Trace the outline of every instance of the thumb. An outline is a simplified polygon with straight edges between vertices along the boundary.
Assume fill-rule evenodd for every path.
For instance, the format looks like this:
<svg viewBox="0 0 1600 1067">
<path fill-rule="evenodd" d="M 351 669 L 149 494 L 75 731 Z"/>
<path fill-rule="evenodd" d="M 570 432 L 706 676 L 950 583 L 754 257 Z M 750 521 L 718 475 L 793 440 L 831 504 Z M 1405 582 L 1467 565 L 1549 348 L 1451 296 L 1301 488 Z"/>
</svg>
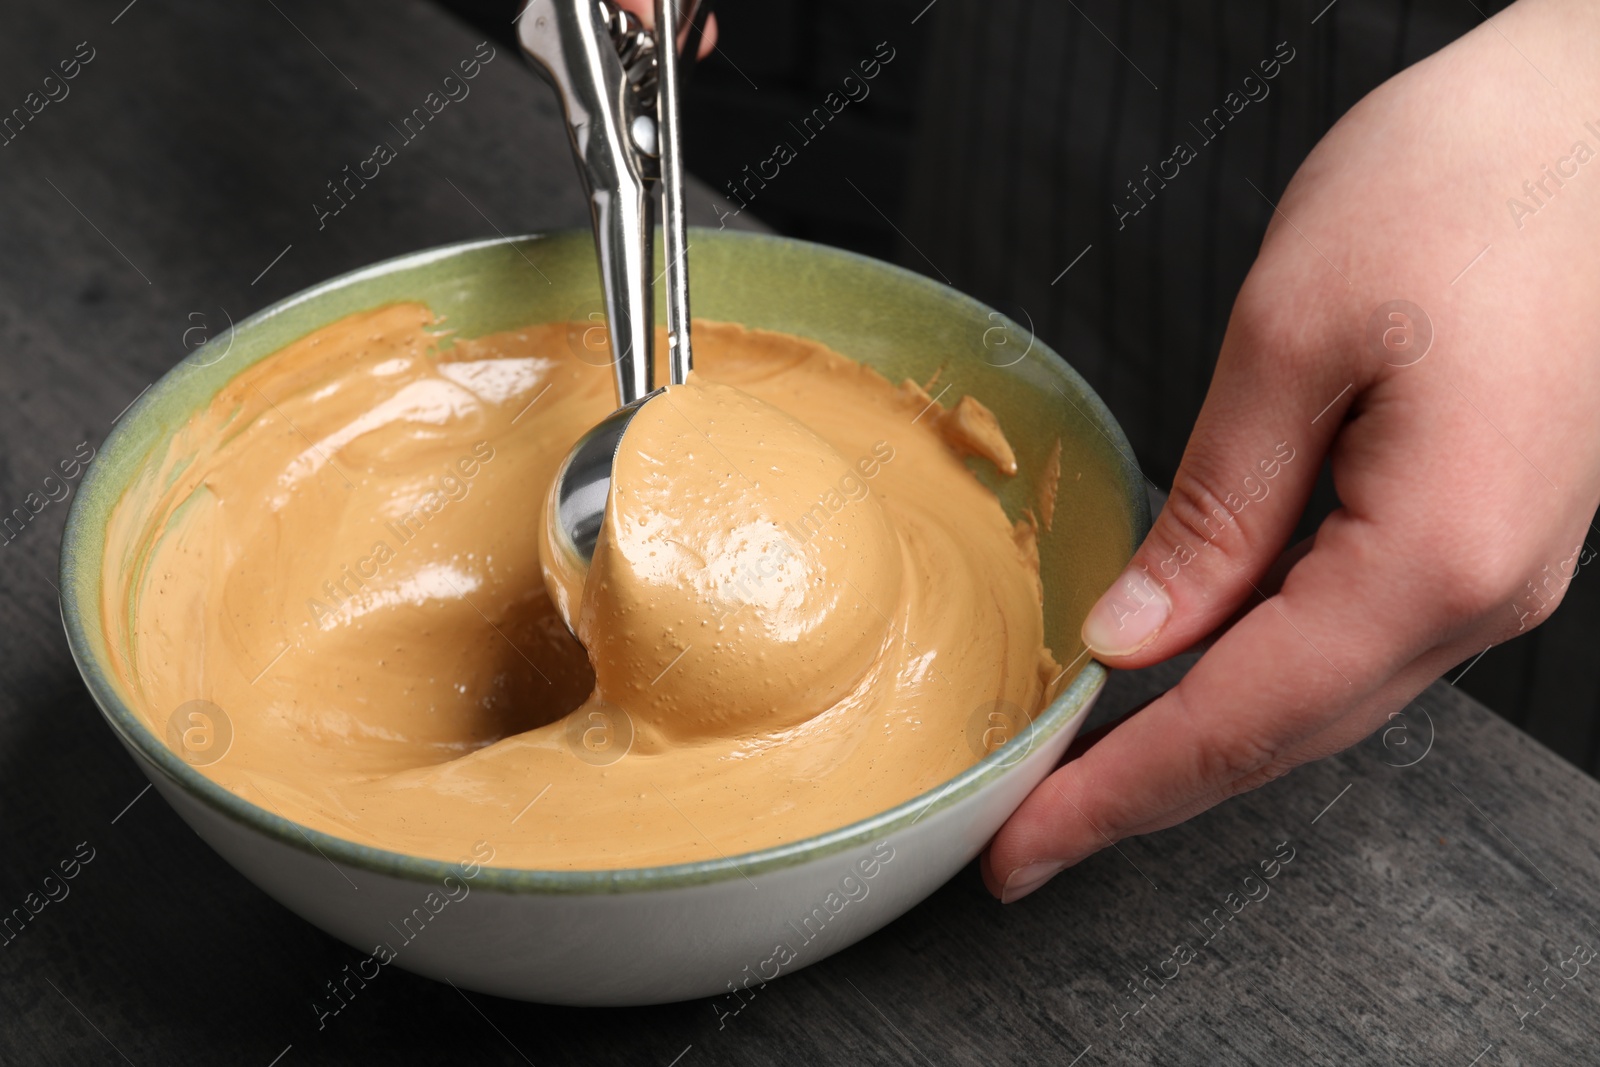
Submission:
<svg viewBox="0 0 1600 1067">
<path fill-rule="evenodd" d="M 1293 355 L 1295 338 L 1274 336 L 1269 326 L 1235 309 L 1207 397 L 1162 511 L 1127 568 L 1087 614 L 1081 638 L 1098 658 L 1116 667 L 1133 668 L 1156 663 L 1186 649 L 1213 631 L 1249 598 L 1286 545 L 1314 485 L 1322 459 L 1357 389 L 1352 382 L 1332 405 L 1318 412 L 1348 382 L 1339 366 L 1302 365 Z"/>
</svg>

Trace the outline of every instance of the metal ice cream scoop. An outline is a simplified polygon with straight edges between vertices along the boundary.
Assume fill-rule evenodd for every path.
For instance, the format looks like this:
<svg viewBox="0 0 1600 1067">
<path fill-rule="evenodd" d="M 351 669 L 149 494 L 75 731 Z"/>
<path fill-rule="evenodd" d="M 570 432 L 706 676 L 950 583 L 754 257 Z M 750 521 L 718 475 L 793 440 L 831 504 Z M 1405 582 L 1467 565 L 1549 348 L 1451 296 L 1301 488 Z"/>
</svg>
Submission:
<svg viewBox="0 0 1600 1067">
<path fill-rule="evenodd" d="M 662 392 L 653 385 L 653 227 L 649 185 L 662 181 L 670 382 L 683 384 L 692 365 L 690 338 L 680 114 L 680 64 L 691 60 L 711 5 L 709 0 L 655 0 L 656 32 L 647 31 L 637 19 L 604 0 L 529 0 L 518 19 L 520 45 L 560 95 L 578 168 L 589 195 L 616 382 L 618 409 L 579 439 L 559 469 L 546 504 L 546 544 L 552 551 L 551 566 L 581 574 L 590 565 L 609 498 L 613 461 L 627 425 L 643 405 Z M 690 29 L 686 60 L 672 44 Z M 678 28 L 670 43 L 660 28 Z"/>
</svg>

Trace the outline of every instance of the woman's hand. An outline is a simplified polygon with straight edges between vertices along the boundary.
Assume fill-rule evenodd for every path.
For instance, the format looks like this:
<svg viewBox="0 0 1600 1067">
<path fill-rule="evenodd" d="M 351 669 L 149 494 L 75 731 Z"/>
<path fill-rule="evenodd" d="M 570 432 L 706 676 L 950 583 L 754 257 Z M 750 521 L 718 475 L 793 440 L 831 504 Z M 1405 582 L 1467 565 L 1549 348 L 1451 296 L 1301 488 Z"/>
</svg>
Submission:
<svg viewBox="0 0 1600 1067">
<path fill-rule="evenodd" d="M 997 834 L 982 862 L 988 888 L 1008 903 L 1117 839 L 1165 828 L 1364 738 L 1444 671 L 1546 619 L 1576 571 L 1600 492 L 1600 5 L 1577 0 L 1523 0 L 1478 30 L 1383 85 L 1344 117 L 1310 155 L 1284 194 L 1234 308 L 1211 387 L 1165 508 L 1129 568 L 1088 616 L 1082 635 L 1099 659 L 1116 669 L 1149 666 L 1195 645 L 1240 611 L 1180 684 L 1048 777 Z M 1265 584 L 1303 510 L 1324 457 L 1330 458 L 1340 503 L 1276 591 Z"/>
<path fill-rule="evenodd" d="M 647 28 L 654 30 L 654 0 L 616 0 L 617 6 L 637 16 Z M 696 59 L 704 59 L 715 47 L 718 34 L 716 16 L 713 14 L 706 19 L 703 33 L 699 34 L 700 40 L 696 54 Z M 679 50 L 684 50 L 687 46 L 687 35 L 696 32 L 691 29 L 680 35 Z"/>
</svg>

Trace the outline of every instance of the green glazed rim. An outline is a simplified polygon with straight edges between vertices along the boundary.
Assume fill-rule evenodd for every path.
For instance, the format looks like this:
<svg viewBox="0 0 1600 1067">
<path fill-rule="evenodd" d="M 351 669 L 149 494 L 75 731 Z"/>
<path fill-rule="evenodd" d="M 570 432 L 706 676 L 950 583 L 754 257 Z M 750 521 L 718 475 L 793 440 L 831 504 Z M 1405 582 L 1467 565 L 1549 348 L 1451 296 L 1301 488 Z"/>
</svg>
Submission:
<svg viewBox="0 0 1600 1067">
<path fill-rule="evenodd" d="M 61 612 L 72 655 L 101 712 L 123 742 L 206 807 L 283 845 L 359 869 L 423 883 L 438 883 L 459 865 L 363 845 L 296 823 L 250 802 L 212 781 L 173 752 L 132 709 L 107 665 L 112 656 L 100 624 L 106 523 L 127 486 L 172 433 L 239 371 L 345 314 L 401 300 L 422 300 L 470 337 L 540 322 L 582 318 L 601 305 L 590 232 L 568 232 L 470 241 L 404 255 L 338 276 L 273 304 L 209 341 L 151 386 L 119 419 L 82 481 L 64 528 L 60 573 Z M 768 235 L 696 228 L 689 243 L 696 250 L 694 311 L 699 316 L 790 332 L 815 338 L 856 359 L 851 339 L 865 326 L 880 347 L 867 362 L 883 371 L 899 371 L 890 346 L 938 341 L 950 348 L 953 325 L 977 325 L 983 348 L 1027 344 L 1020 362 L 1000 367 L 985 358 L 979 377 L 1016 379 L 993 388 L 1059 392 L 1095 430 L 1076 443 L 1115 490 L 1106 516 L 1123 527 L 1118 559 L 1101 562 L 1120 569 L 1149 528 L 1150 518 L 1143 480 L 1124 434 L 1099 397 L 1066 362 L 1015 322 L 954 289 L 902 268 L 834 248 Z M 1080 719 L 1107 677 L 1106 668 L 1091 658 L 1064 691 L 1017 737 L 935 789 L 867 819 L 805 839 L 730 857 L 655 867 L 579 871 L 483 867 L 473 885 L 503 892 L 549 894 L 614 893 L 700 885 L 785 868 L 876 841 L 960 802 L 1001 777 L 1030 751 Z M 974 464 L 1015 516 L 1020 501 Z M 815 306 L 830 296 L 831 327 L 816 329 Z M 904 310 L 906 301 L 941 314 L 932 326 Z M 535 296 L 546 307 L 573 309 L 564 315 L 528 316 Z M 772 275 L 783 277 L 785 293 L 769 308 Z M 1113 570 L 1099 581 L 1101 590 L 1115 578 Z M 244 346 L 242 357 L 229 360 L 236 344 Z"/>
</svg>

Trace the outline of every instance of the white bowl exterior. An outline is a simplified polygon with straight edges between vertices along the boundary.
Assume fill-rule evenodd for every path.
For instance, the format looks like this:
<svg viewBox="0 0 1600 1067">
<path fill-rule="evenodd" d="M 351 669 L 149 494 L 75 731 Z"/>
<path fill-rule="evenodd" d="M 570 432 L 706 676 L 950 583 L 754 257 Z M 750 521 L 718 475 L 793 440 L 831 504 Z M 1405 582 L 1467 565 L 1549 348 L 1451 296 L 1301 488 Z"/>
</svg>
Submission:
<svg viewBox="0 0 1600 1067">
<path fill-rule="evenodd" d="M 725 994 L 714 1006 L 720 1015 L 748 1002 L 766 981 L 814 963 L 873 933 L 930 895 L 976 856 L 1005 820 L 1057 764 L 1103 688 L 1103 681 L 1068 723 L 1025 753 L 1013 766 L 966 795 L 942 804 L 938 792 L 928 799 L 928 814 L 867 844 L 751 875 L 670 888 L 560 893 L 479 888 L 466 879 L 464 890 L 348 866 L 341 868 L 312 850 L 289 846 L 216 810 L 186 791 L 131 745 L 124 743 L 156 788 L 191 828 L 241 873 L 293 912 L 366 955 L 387 944 L 396 966 L 480 992 L 543 1003 L 594 1006 L 643 1005 Z M 874 858 L 880 862 L 870 878 L 857 863 Z M 327 976 L 337 984 L 351 972 Z"/>
</svg>

